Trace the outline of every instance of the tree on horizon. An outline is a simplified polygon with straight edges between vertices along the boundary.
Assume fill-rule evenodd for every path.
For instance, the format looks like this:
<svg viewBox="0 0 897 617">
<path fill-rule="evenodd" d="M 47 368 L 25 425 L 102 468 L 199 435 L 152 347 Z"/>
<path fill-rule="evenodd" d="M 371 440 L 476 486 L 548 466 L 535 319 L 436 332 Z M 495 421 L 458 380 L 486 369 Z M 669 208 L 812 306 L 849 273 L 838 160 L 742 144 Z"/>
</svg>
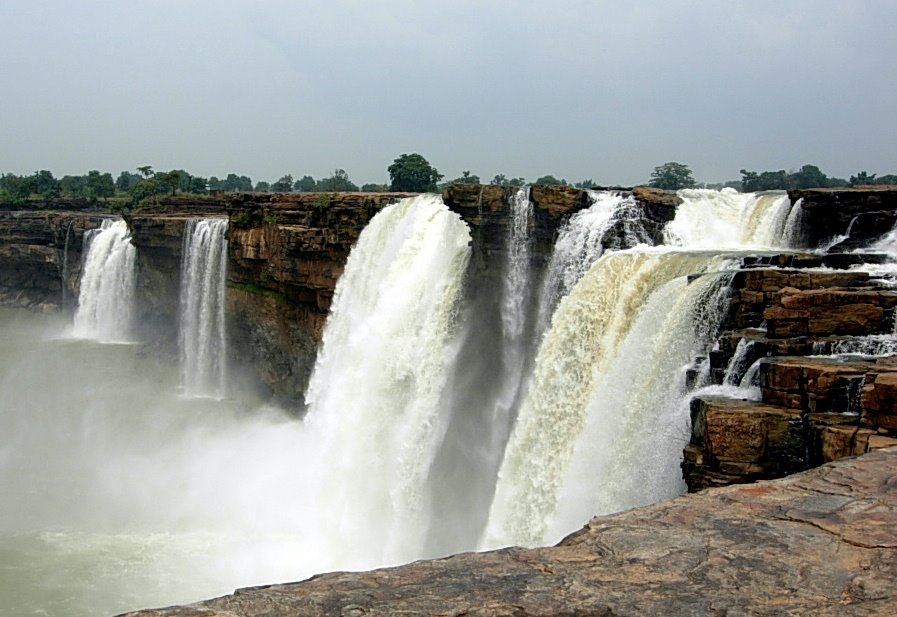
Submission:
<svg viewBox="0 0 897 617">
<path fill-rule="evenodd" d="M 651 179 L 648 184 L 652 187 L 667 190 L 677 190 L 685 188 L 693 188 L 696 184 L 695 180 L 690 169 L 687 165 L 680 163 L 671 161 L 659 166 L 655 167 L 651 175 Z"/>
<path fill-rule="evenodd" d="M 409 192 L 437 192 L 437 183 L 444 177 L 421 155 L 416 153 L 400 155 L 387 169 L 391 180 L 390 187 L 392 191 Z"/>
</svg>

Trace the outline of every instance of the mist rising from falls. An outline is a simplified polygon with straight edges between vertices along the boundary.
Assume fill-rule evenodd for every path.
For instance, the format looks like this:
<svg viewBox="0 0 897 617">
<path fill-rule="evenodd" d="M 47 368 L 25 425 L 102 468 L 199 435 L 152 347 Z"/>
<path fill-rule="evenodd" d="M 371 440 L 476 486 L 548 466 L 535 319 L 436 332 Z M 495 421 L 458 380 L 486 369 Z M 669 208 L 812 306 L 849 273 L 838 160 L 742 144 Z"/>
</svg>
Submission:
<svg viewBox="0 0 897 617">
<path fill-rule="evenodd" d="M 181 271 L 180 294 L 179 350 L 182 387 L 186 396 L 209 396 L 220 399 L 226 395 L 226 338 L 224 305 L 226 281 L 227 249 L 226 233 L 229 219 L 223 218 L 189 219 L 185 224 Z"/>
<path fill-rule="evenodd" d="M 85 233 L 85 242 L 88 246 L 84 259 L 77 308 L 71 333 L 73 337 L 97 340 L 103 342 L 128 342 L 131 332 L 135 278 L 136 248 L 130 243 L 130 236 L 125 220 L 104 219 L 100 228 Z"/>
<path fill-rule="evenodd" d="M 452 358 L 463 278 L 470 255 L 470 235 L 466 224 L 434 195 L 422 195 L 385 208 L 365 228 L 350 255 L 344 272 L 338 283 L 319 356 L 310 381 L 306 424 L 317 444 L 320 473 L 312 492 L 320 518 L 316 525 L 337 562 L 356 567 L 396 562 L 419 557 L 427 526 L 427 475 L 446 421 L 439 413 L 439 402 Z"/>
<path fill-rule="evenodd" d="M 98 345 L 82 340 L 58 340 L 52 317 L 0 310 L 0 433 L 0 491 L 9 506 L 0 509 L 0 613 L 80 617 L 192 601 L 229 592 L 239 586 L 300 579 L 324 571 L 378 566 L 422 557 L 428 516 L 428 469 L 445 424 L 438 408 L 453 350 L 462 281 L 470 253 L 468 228 L 434 196 L 421 196 L 384 209 L 360 236 L 336 292 L 305 419 L 242 402 L 236 392 L 223 400 L 180 396 L 178 367 L 142 352 L 140 346 Z"/>
</svg>

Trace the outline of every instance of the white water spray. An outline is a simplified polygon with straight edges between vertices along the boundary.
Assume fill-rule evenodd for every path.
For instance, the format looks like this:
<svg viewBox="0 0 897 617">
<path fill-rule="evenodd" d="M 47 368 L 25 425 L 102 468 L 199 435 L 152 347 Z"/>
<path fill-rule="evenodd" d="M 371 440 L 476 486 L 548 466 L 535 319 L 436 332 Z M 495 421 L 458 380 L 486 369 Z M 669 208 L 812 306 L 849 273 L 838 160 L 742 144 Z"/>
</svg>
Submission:
<svg viewBox="0 0 897 617">
<path fill-rule="evenodd" d="M 226 395 L 226 340 L 224 304 L 225 296 L 227 253 L 226 235 L 228 220 L 224 218 L 190 219 L 185 224 L 181 271 L 179 341 L 181 375 L 183 392 L 188 396 L 206 396 L 221 398 Z"/>
<path fill-rule="evenodd" d="M 122 220 L 104 219 L 99 229 L 86 232 L 84 241 L 89 247 L 84 258 L 77 309 L 71 334 L 77 338 L 93 339 L 103 342 L 126 342 L 130 336 L 135 280 L 136 248 L 130 243 L 130 236 L 126 223 Z"/>
<path fill-rule="evenodd" d="M 317 458 L 320 469 L 317 486 L 311 490 L 320 519 L 316 524 L 336 562 L 345 567 L 362 567 L 419 558 L 426 529 L 426 478 L 445 424 L 438 414 L 438 403 L 453 353 L 453 341 L 464 273 L 470 256 L 470 233 L 465 223 L 443 205 L 439 196 L 422 195 L 385 208 L 365 228 L 350 255 L 345 270 L 338 283 L 318 359 L 309 385 L 307 425 L 319 447 Z"/>
</svg>

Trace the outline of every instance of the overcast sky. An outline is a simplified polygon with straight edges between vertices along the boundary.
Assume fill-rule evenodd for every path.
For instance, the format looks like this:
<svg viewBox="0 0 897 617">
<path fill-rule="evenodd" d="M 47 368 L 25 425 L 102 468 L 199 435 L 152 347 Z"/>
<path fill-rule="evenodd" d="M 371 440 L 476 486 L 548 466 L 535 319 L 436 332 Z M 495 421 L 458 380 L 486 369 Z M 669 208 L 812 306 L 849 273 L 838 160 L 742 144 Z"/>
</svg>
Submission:
<svg viewBox="0 0 897 617">
<path fill-rule="evenodd" d="M 574 181 L 631 184 L 647 181 L 654 166 L 673 160 L 689 164 L 699 182 L 740 178 L 739 169 L 794 169 L 811 162 L 833 177 L 859 172 L 897 173 L 897 0 L 602 1 L 334 0 L 0 0 L 0 171 L 22 174 L 46 168 L 58 176 L 98 169 L 114 173 L 148 163 L 161 171 L 180 167 L 203 177 L 234 172 L 269 182 L 286 173 L 323 177 L 342 167 L 357 184 L 388 181 L 387 166 L 402 152 L 420 152 L 449 179 L 468 169 L 486 181 L 498 173 L 532 179 L 548 173 Z"/>
</svg>

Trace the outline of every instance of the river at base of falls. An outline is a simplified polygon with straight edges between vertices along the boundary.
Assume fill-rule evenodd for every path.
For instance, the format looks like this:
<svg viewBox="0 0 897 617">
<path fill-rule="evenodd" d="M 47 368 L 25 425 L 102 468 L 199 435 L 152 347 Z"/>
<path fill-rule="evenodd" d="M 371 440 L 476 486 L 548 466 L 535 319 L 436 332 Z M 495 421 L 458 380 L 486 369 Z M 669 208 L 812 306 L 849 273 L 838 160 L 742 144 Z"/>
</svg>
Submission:
<svg viewBox="0 0 897 617">
<path fill-rule="evenodd" d="M 327 553 L 302 531 L 302 477 L 315 471 L 303 457 L 301 424 L 278 410 L 262 408 L 252 401 L 179 398 L 177 367 L 146 354 L 139 345 L 107 344 L 65 338 L 69 323 L 60 316 L 39 315 L 15 309 L 0 309 L 0 496 L 0 612 L 2 616 L 41 615 L 51 617 L 110 615 L 127 610 L 194 601 L 230 592 L 237 587 L 297 579 L 328 568 Z"/>
</svg>

